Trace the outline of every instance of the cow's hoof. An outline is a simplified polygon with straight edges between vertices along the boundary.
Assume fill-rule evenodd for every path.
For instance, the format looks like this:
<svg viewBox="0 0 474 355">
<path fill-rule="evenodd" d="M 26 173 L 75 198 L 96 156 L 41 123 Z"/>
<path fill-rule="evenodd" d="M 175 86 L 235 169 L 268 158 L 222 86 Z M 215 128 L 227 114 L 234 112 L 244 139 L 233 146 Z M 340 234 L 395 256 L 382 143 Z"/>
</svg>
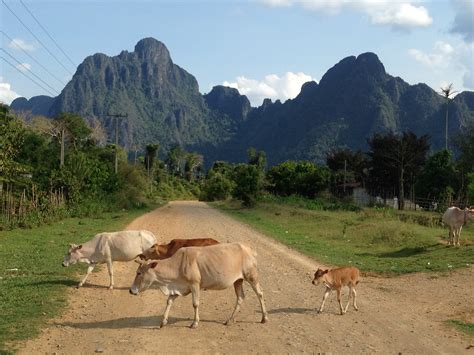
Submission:
<svg viewBox="0 0 474 355">
<path fill-rule="evenodd" d="M 191 329 L 196 329 L 198 327 L 198 323 L 193 322 L 190 326 Z"/>
<path fill-rule="evenodd" d="M 322 310 L 318 310 L 317 313 L 320 314 L 322 313 Z"/>
<path fill-rule="evenodd" d="M 76 289 L 80 289 L 78 288 L 82 287 L 82 284 L 78 284 L 76 287 Z"/>
<path fill-rule="evenodd" d="M 113 286 L 109 286 L 108 289 L 109 290 L 113 290 Z"/>
<path fill-rule="evenodd" d="M 231 324 L 231 322 L 232 321 L 228 320 L 224 322 L 224 325 L 227 326 Z"/>
<path fill-rule="evenodd" d="M 266 318 L 265 316 L 263 319 L 262 317 L 261 323 L 263 324 L 267 322 L 268 320 L 267 316 Z"/>
<path fill-rule="evenodd" d="M 167 325 L 167 322 L 162 322 L 160 325 L 160 329 Z"/>
</svg>

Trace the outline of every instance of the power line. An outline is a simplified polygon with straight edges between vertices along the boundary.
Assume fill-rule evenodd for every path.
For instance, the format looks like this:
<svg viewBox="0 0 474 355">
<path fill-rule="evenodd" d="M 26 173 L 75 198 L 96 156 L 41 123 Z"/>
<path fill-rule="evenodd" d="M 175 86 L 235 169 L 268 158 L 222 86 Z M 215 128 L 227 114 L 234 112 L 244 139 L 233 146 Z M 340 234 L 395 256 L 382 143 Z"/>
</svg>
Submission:
<svg viewBox="0 0 474 355">
<path fill-rule="evenodd" d="M 65 70 L 71 75 L 73 75 L 64 65 L 47 47 L 29 28 L 16 14 L 5 2 L 4 0 L 1 0 L 3 4 L 16 18 L 28 31 L 43 47 Z"/>
<path fill-rule="evenodd" d="M 60 94 L 58 93 L 60 92 L 52 87 L 37 75 L 30 70 L 28 70 L 29 72 L 30 73 L 39 80 L 45 85 L 50 88 L 53 92 L 56 92 L 55 96 L 56 95 Z M 23 65 L 24 64 L 19 61 L 13 56 L 5 50 L 2 48 L 0 48 L 1 52 L 2 51 L 15 61 L 20 65 L 23 66 Z M 21 71 L 18 67 L 17 69 Z"/>
<path fill-rule="evenodd" d="M 24 1 L 20 0 L 20 2 L 27 11 L 33 18 L 36 22 L 48 36 L 51 40 L 56 46 L 64 55 L 69 61 L 73 66 L 75 69 L 77 66 L 65 52 L 53 38 L 49 33 L 34 15 L 29 9 L 23 2 Z"/>
<path fill-rule="evenodd" d="M 11 63 L 5 58 L 1 56 L 0 55 L 0 59 L 2 59 L 11 66 L 22 74 L 37 85 L 38 86 L 49 93 L 50 94 L 54 96 L 55 94 L 50 92 L 50 91 L 37 82 L 33 79 L 27 75 L 19 69 L 14 65 Z"/>
<path fill-rule="evenodd" d="M 66 83 L 64 82 L 55 75 L 52 73 L 43 65 L 38 61 L 31 55 L 17 44 L 15 42 L 11 37 L 7 35 L 4 31 L 0 30 L 0 34 L 1 33 L 11 41 L 15 44 L 16 48 L 18 48 L 45 71 L 51 76 L 58 81 L 62 85 L 66 85 Z"/>
</svg>

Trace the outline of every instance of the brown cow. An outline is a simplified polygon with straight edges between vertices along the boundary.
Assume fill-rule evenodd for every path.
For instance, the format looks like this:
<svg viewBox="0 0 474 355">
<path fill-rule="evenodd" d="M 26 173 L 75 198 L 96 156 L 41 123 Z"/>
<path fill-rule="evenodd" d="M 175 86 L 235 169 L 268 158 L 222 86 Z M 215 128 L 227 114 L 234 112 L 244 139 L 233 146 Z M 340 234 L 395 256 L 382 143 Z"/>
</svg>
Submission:
<svg viewBox="0 0 474 355">
<path fill-rule="evenodd" d="M 184 247 L 199 246 L 208 246 L 218 244 L 220 243 L 214 239 L 210 238 L 199 238 L 197 239 L 173 239 L 167 244 L 160 245 L 156 244 L 152 245 L 150 248 L 146 249 L 143 253 L 139 255 L 140 259 L 145 260 L 151 260 L 149 259 L 160 260 L 167 259 L 176 253 L 179 249 Z"/>
<path fill-rule="evenodd" d="M 323 310 L 324 304 L 327 297 L 331 292 L 331 291 L 335 289 L 337 293 L 338 303 L 339 303 L 341 315 L 343 315 L 347 311 L 350 301 L 352 295 L 353 297 L 353 306 L 357 311 L 358 309 L 356 302 L 356 292 L 355 287 L 359 282 L 359 270 L 354 267 L 343 267 L 339 268 L 327 270 L 318 269 L 315 273 L 312 283 L 315 285 L 322 283 L 326 286 L 326 291 L 324 295 L 323 300 L 318 312 L 320 314 Z M 341 289 L 344 285 L 349 287 L 349 297 L 347 305 L 344 310 L 341 301 Z"/>
</svg>

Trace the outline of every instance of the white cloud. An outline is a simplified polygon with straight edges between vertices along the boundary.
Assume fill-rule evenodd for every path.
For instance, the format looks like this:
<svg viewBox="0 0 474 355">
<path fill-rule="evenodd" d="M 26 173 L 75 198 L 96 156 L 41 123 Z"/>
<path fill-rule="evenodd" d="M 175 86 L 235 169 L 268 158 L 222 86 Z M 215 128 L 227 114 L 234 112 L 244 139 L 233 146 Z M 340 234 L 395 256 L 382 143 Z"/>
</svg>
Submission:
<svg viewBox="0 0 474 355">
<path fill-rule="evenodd" d="M 26 51 L 34 51 L 36 48 L 36 46 L 27 42 L 23 40 L 18 38 L 14 38 L 8 45 L 9 48 L 15 49 L 17 50 L 22 49 Z"/>
<path fill-rule="evenodd" d="M 31 65 L 27 63 L 20 63 L 22 64 L 18 64 L 17 63 L 16 68 L 19 70 L 23 72 L 27 72 L 31 70 Z"/>
<path fill-rule="evenodd" d="M 448 67 L 449 63 L 454 52 L 454 48 L 448 43 L 441 41 L 437 41 L 434 46 L 432 53 L 426 53 L 417 49 L 410 49 L 408 52 L 414 59 L 427 66 L 431 68 L 442 67 Z"/>
<path fill-rule="evenodd" d="M 11 85 L 8 83 L 4 82 L 3 78 L 1 76 L 0 79 L 0 102 L 4 103 L 9 105 L 14 99 L 20 96 L 15 92 L 11 89 Z"/>
<path fill-rule="evenodd" d="M 314 80 L 311 76 L 300 72 L 296 73 L 290 72 L 286 72 L 282 77 L 275 74 L 266 75 L 261 81 L 240 76 L 233 82 L 224 81 L 223 85 L 226 86 L 236 88 L 240 94 L 247 96 L 253 106 L 261 105 L 262 101 L 266 98 L 274 100 L 278 99 L 282 101 L 296 97 L 300 92 L 302 85 L 306 82 Z"/>
<path fill-rule="evenodd" d="M 356 1 L 346 0 L 260 0 L 263 4 L 273 7 L 288 7 L 294 5 L 298 5 L 310 11 L 321 12 L 334 15 L 339 13 L 344 10 L 355 11 L 363 13 L 367 15 L 373 24 L 382 25 L 387 25 L 397 29 L 411 29 L 417 27 L 426 27 L 432 24 L 433 20 L 430 16 L 428 10 L 423 6 L 414 5 L 410 2 L 396 2 L 388 0 L 360 0 Z"/>
<path fill-rule="evenodd" d="M 468 43 L 462 42 L 454 47 L 448 43 L 440 41 L 435 43 L 432 53 L 426 53 L 417 49 L 410 49 L 408 52 L 414 59 L 433 70 L 445 69 L 451 72 L 454 68 L 461 72 L 463 76 L 463 87 L 469 89 L 474 89 L 474 68 L 472 64 L 474 56 L 474 43 Z"/>
<path fill-rule="evenodd" d="M 470 0 L 452 0 L 456 11 L 456 15 L 453 23 L 450 32 L 460 34 L 466 42 L 474 42 L 474 3 Z"/>
</svg>

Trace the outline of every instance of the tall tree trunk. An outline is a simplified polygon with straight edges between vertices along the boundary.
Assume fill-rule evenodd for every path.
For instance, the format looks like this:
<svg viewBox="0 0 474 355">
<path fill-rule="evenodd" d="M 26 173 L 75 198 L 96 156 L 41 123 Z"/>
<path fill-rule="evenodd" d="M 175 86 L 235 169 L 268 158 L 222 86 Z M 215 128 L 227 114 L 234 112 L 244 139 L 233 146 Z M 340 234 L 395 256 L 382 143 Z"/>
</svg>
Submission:
<svg viewBox="0 0 474 355">
<path fill-rule="evenodd" d="M 399 197 L 398 201 L 399 205 L 399 210 L 404 210 L 404 168 L 402 165 L 400 169 L 399 188 Z"/>
<path fill-rule="evenodd" d="M 65 130 L 64 127 L 61 131 L 61 142 L 60 159 L 60 167 L 61 169 L 64 165 L 65 145 Z"/>
</svg>

